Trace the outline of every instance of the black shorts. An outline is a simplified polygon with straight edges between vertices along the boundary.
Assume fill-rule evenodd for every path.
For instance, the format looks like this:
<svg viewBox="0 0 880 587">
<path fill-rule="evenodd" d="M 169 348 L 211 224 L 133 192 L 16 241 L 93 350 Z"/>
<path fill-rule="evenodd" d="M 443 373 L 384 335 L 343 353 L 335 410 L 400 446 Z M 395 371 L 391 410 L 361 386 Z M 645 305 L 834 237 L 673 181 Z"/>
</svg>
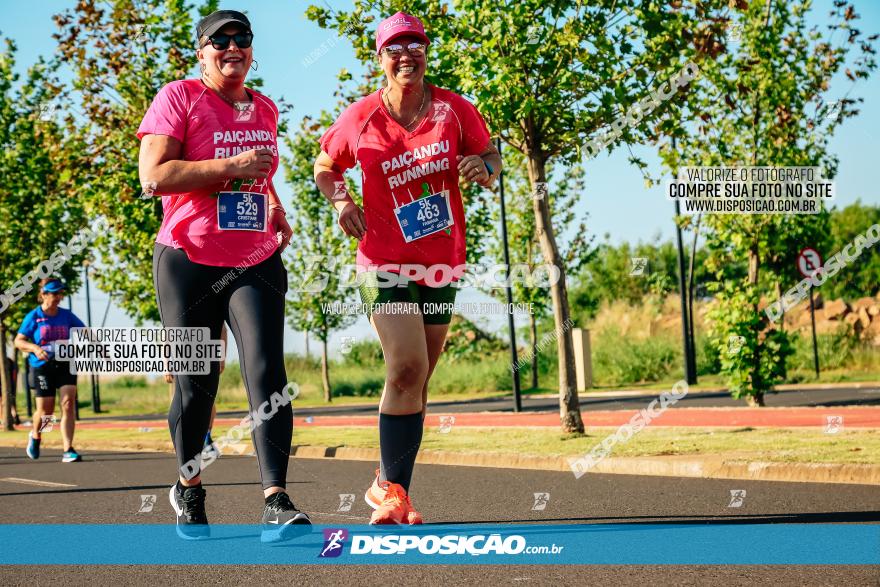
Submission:
<svg viewBox="0 0 880 587">
<path fill-rule="evenodd" d="M 360 297 L 368 316 L 386 304 L 398 302 L 418 304 L 424 324 L 442 325 L 451 323 L 456 295 L 458 290 L 455 284 L 450 283 L 444 286 L 434 287 L 417 283 L 392 273 L 370 271 L 359 275 L 360 284 L 359 289 Z M 404 282 L 404 286 L 383 284 L 379 281 L 387 281 L 397 284 Z M 395 313 L 390 308 L 387 313 Z"/>
<path fill-rule="evenodd" d="M 54 360 L 50 360 L 40 367 L 33 367 L 30 369 L 31 385 L 35 392 L 35 397 L 49 397 L 54 398 L 58 389 L 63 386 L 70 385 L 76 385 L 77 381 L 77 375 L 70 373 L 70 362 L 58 362 Z"/>
</svg>

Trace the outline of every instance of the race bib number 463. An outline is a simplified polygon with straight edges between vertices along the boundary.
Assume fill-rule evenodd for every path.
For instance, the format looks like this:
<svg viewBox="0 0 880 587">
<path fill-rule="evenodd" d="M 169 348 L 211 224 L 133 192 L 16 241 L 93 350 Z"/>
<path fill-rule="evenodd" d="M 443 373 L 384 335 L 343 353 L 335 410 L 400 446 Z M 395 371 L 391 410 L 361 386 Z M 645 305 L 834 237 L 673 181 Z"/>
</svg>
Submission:
<svg viewBox="0 0 880 587">
<path fill-rule="evenodd" d="M 266 194 L 247 192 L 220 192 L 217 199 L 218 213 L 218 225 L 221 230 L 258 231 L 262 232 L 266 230 L 267 220 Z"/>
<path fill-rule="evenodd" d="M 394 211 L 406 242 L 410 242 L 448 228 L 454 223 L 451 212 L 449 200 L 449 191 L 445 190 L 416 200 L 400 207 Z"/>
</svg>

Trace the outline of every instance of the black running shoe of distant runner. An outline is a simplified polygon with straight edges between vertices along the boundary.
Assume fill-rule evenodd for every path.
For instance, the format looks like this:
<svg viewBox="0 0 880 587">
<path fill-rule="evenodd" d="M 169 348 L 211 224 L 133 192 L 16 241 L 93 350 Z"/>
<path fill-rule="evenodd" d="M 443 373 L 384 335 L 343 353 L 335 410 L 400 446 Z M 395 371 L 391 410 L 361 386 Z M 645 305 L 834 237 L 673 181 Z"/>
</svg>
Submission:
<svg viewBox="0 0 880 587">
<path fill-rule="evenodd" d="M 206 492 L 201 486 L 191 487 L 184 487 L 182 493 L 178 488 L 177 482 L 170 488 L 169 499 L 177 515 L 176 532 L 182 539 L 196 540 L 210 537 L 210 529 L 205 510 L 205 500 Z"/>
<path fill-rule="evenodd" d="M 298 510 L 285 492 L 279 492 L 271 495 L 265 507 L 262 518 L 263 529 L 261 535 L 261 542 L 277 542 L 289 539 L 309 531 L 311 522 L 307 514 Z"/>
</svg>

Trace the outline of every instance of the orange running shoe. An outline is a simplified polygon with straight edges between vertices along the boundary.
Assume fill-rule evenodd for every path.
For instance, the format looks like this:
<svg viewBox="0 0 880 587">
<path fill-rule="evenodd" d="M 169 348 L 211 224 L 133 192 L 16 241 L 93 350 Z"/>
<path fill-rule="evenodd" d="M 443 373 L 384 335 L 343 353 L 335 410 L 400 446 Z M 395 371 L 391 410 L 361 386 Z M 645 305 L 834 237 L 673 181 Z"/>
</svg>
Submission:
<svg viewBox="0 0 880 587">
<path fill-rule="evenodd" d="M 401 485 L 385 481 L 381 483 L 378 479 L 378 469 L 374 481 L 365 494 L 365 501 L 375 510 L 371 516 L 370 524 L 423 524 L 421 514 L 414 509 L 407 493 Z"/>
<path fill-rule="evenodd" d="M 377 469 L 375 473 L 375 477 L 373 482 L 365 494 L 365 501 L 371 508 L 376 509 L 380 506 L 385 497 L 385 490 L 379 484 L 379 470 Z"/>
</svg>

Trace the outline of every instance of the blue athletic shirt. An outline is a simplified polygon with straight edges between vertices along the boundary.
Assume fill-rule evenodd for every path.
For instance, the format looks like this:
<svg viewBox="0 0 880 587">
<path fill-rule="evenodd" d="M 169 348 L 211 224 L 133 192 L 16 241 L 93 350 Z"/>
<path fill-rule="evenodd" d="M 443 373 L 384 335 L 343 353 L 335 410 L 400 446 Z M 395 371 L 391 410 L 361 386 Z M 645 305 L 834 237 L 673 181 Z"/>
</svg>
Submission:
<svg viewBox="0 0 880 587">
<path fill-rule="evenodd" d="M 70 310 L 59 307 L 55 316 L 50 316 L 44 313 L 40 305 L 26 315 L 18 332 L 27 337 L 46 351 L 51 359 L 54 355 L 52 341 L 69 339 L 69 328 L 74 327 L 85 327 L 84 323 L 74 314 Z M 31 367 L 40 367 L 47 362 L 40 360 L 35 354 L 31 353 L 28 359 Z"/>
</svg>

